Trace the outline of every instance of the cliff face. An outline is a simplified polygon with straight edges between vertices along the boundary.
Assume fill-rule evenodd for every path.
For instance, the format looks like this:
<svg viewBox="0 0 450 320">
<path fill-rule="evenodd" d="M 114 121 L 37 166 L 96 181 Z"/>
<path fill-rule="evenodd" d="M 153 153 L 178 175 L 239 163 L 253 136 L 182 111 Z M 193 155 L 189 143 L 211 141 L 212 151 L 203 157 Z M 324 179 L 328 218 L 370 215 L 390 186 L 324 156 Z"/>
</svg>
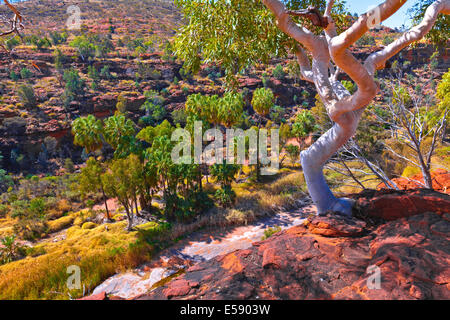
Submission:
<svg viewBox="0 0 450 320">
<path fill-rule="evenodd" d="M 137 299 L 450 299 L 450 196 L 441 193 L 425 190 L 395 192 L 377 191 L 358 195 L 354 219 L 349 220 L 331 213 L 321 217 L 312 217 L 304 224 L 276 234 L 246 250 L 239 250 L 190 267 L 185 274 Z"/>
</svg>

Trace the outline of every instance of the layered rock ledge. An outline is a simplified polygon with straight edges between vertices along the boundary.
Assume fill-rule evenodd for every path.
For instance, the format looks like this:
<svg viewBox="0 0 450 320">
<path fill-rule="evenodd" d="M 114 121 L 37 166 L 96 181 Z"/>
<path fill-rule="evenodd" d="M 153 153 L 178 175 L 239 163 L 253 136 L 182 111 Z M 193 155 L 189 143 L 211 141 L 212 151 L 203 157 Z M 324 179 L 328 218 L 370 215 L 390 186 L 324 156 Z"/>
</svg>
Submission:
<svg viewBox="0 0 450 320">
<path fill-rule="evenodd" d="M 429 190 L 409 191 L 370 191 L 356 196 L 355 217 L 350 220 L 331 213 L 321 216 L 311 216 L 306 223 L 275 234 L 265 241 L 256 242 L 251 249 L 240 250 L 191 266 L 186 273 L 145 295 L 141 295 L 136 299 L 450 299 L 450 196 Z M 374 286 L 373 277 L 380 271 L 380 287 Z"/>
</svg>

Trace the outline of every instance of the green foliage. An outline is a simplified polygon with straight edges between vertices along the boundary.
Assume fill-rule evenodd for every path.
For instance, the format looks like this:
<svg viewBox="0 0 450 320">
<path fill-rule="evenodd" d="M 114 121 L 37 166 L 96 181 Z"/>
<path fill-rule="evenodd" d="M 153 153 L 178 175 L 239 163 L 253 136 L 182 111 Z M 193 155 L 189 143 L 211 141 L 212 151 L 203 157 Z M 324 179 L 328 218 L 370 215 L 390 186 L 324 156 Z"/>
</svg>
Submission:
<svg viewBox="0 0 450 320">
<path fill-rule="evenodd" d="M 78 97 L 84 95 L 85 85 L 85 80 L 81 79 L 78 73 L 75 69 L 64 70 L 63 80 L 65 81 L 64 102 L 66 106 L 72 101 L 74 101 Z"/>
<path fill-rule="evenodd" d="M 75 167 L 73 162 L 72 159 L 68 158 L 67 157 L 64 161 L 64 168 L 67 172 L 72 173 L 75 171 Z"/>
<path fill-rule="evenodd" d="M 201 119 L 211 124 L 216 125 L 221 124 L 226 127 L 230 127 L 239 121 L 243 111 L 244 102 L 241 94 L 230 91 L 225 93 L 223 97 L 221 98 L 216 95 L 210 96 L 199 94 L 195 94 L 188 96 L 185 106 L 187 115 L 190 116 L 197 116 Z"/>
<path fill-rule="evenodd" d="M 146 125 L 156 125 L 160 123 L 166 116 L 167 113 L 165 107 L 160 105 L 156 105 L 151 102 L 147 100 L 141 107 L 142 110 L 145 110 L 146 114 L 146 115 L 140 118 L 140 122 Z"/>
<path fill-rule="evenodd" d="M 5 44 L 7 48 L 7 49 L 11 51 L 14 47 L 20 44 L 20 41 L 17 36 L 11 38 L 6 41 L 5 40 Z"/>
<path fill-rule="evenodd" d="M 286 146 L 285 149 L 292 163 L 296 161 L 299 157 L 300 151 L 300 147 L 296 145 L 295 145 L 290 144 Z"/>
<path fill-rule="evenodd" d="M 267 239 L 276 233 L 280 232 L 282 230 L 280 226 L 275 226 L 277 227 L 269 227 L 264 231 L 264 235 L 261 240 L 265 240 Z"/>
<path fill-rule="evenodd" d="M 231 186 L 226 185 L 222 188 L 218 189 L 215 193 L 214 196 L 219 205 L 223 207 L 228 207 L 232 205 L 235 201 L 236 197 L 234 190 L 232 190 Z"/>
<path fill-rule="evenodd" d="M 352 81 L 342 80 L 341 82 L 344 87 L 348 90 L 350 94 L 352 94 L 356 92 L 357 87 Z"/>
<path fill-rule="evenodd" d="M 388 35 L 385 35 L 383 38 L 382 42 L 384 46 L 386 46 L 393 42 L 394 40 L 394 38 Z"/>
<path fill-rule="evenodd" d="M 24 105 L 26 107 L 27 107 L 31 108 L 36 106 L 37 104 L 37 100 L 32 86 L 28 85 L 21 85 L 19 88 L 18 93 L 17 93 L 21 101 Z"/>
<path fill-rule="evenodd" d="M 36 47 L 36 49 L 40 51 L 41 50 L 44 48 L 48 48 L 51 47 L 51 44 L 49 39 L 45 37 L 43 38 L 41 38 L 37 37 L 33 39 L 33 43 Z"/>
<path fill-rule="evenodd" d="M 156 137 L 157 138 L 162 136 L 171 137 L 172 133 L 174 129 L 167 120 L 164 120 L 161 124 L 155 127 L 149 126 L 141 130 L 136 136 L 136 138 L 146 142 L 150 144 L 154 144 L 153 143 Z"/>
<path fill-rule="evenodd" d="M 74 120 L 72 124 L 72 133 L 74 136 L 74 144 L 81 146 L 85 148 L 87 152 L 92 152 L 101 148 L 103 144 L 102 139 L 102 132 L 103 130 L 101 121 L 97 119 L 92 115 L 85 117 L 80 117 Z"/>
<path fill-rule="evenodd" d="M 172 111 L 171 115 L 174 123 L 175 125 L 179 125 L 183 128 L 186 124 L 187 120 L 187 115 L 184 109 L 178 109 L 173 111 Z"/>
<path fill-rule="evenodd" d="M 28 209 L 31 216 L 41 218 L 43 218 L 45 212 L 46 206 L 45 200 L 42 198 L 33 198 L 32 200 L 31 198 L 29 205 L 29 209 Z"/>
<path fill-rule="evenodd" d="M 109 37 L 101 37 L 97 35 L 94 39 L 94 42 L 95 56 L 99 58 L 105 58 L 109 55 L 107 54 L 113 50 L 114 50 L 114 46 L 112 42 Z"/>
<path fill-rule="evenodd" d="M 55 67 L 58 72 L 61 73 L 63 72 L 63 65 L 66 61 L 66 57 L 65 57 L 60 49 L 56 48 L 53 55 L 54 55 L 55 59 Z"/>
<path fill-rule="evenodd" d="M 117 101 L 116 108 L 118 112 L 123 114 L 127 112 L 127 100 L 123 94 L 121 94 L 123 93 L 119 94 Z"/>
<path fill-rule="evenodd" d="M 19 80 L 19 76 L 15 71 L 11 71 L 10 74 L 10 76 L 11 80 L 15 81 Z"/>
<path fill-rule="evenodd" d="M 141 80 L 145 80 L 149 79 L 154 80 L 159 80 L 161 77 L 161 72 L 153 67 L 150 63 L 145 63 L 138 61 L 136 75 L 137 79 Z"/>
<path fill-rule="evenodd" d="M 9 206 L 5 204 L 0 204 L 0 218 L 5 218 L 6 216 L 9 212 Z"/>
<path fill-rule="evenodd" d="M 97 90 L 98 89 L 98 85 L 100 78 L 100 76 L 98 70 L 94 67 L 96 66 L 88 66 L 88 75 L 91 79 L 92 80 L 91 87 L 93 90 Z"/>
<path fill-rule="evenodd" d="M 83 35 L 84 36 L 77 36 L 68 44 L 72 47 L 76 48 L 78 51 L 79 56 L 83 61 L 87 61 L 95 55 L 95 45 L 89 41 L 87 37 Z"/>
<path fill-rule="evenodd" d="M 46 235 L 48 230 L 48 225 L 46 221 L 40 219 L 30 218 L 22 218 L 13 226 L 13 230 L 16 235 L 22 239 L 30 241 L 34 241 Z"/>
<path fill-rule="evenodd" d="M 108 52 L 114 49 L 114 47 L 110 39 L 106 36 L 101 35 L 97 34 L 91 34 L 87 35 L 76 36 L 69 44 L 70 46 L 75 48 L 78 50 L 78 54 L 81 60 L 86 62 L 92 59 L 94 56 L 102 58 L 106 56 Z"/>
<path fill-rule="evenodd" d="M 254 91 L 253 96 L 251 103 L 255 112 L 259 114 L 261 116 L 265 116 L 269 113 L 275 102 L 275 98 L 273 93 L 271 89 L 267 88 L 259 88 Z"/>
<path fill-rule="evenodd" d="M 286 75 L 286 74 L 283 69 L 282 65 L 278 64 L 274 69 L 272 74 L 273 76 L 274 77 L 279 80 L 283 80 Z"/>
<path fill-rule="evenodd" d="M 106 142 L 112 146 L 116 150 L 115 155 L 121 157 L 126 156 L 131 153 L 134 147 L 133 141 L 134 141 L 135 130 L 133 121 L 126 118 L 122 113 L 116 112 L 113 116 L 109 117 L 104 121 L 104 125 L 103 134 Z"/>
<path fill-rule="evenodd" d="M 23 79 L 27 79 L 32 77 L 33 75 L 33 73 L 27 68 L 22 68 L 20 72 L 22 80 Z"/>
<path fill-rule="evenodd" d="M 312 111 L 304 110 L 299 112 L 296 117 L 294 122 L 292 125 L 292 132 L 293 136 L 297 138 L 300 142 L 309 135 L 320 129 L 317 125 L 314 117 L 311 112 Z"/>
<path fill-rule="evenodd" d="M 120 159 L 116 159 L 110 162 L 108 166 L 108 171 L 101 176 L 101 181 L 105 189 L 105 193 L 110 197 L 116 197 L 125 209 L 128 220 L 128 231 L 133 227 L 133 207 L 137 208 L 137 202 L 138 186 L 142 177 L 142 166 L 140 161 L 136 155 L 131 155 L 126 158 Z"/>
<path fill-rule="evenodd" d="M 369 34 L 365 34 L 362 36 L 356 41 L 356 45 L 361 46 L 372 46 L 376 45 L 374 36 L 373 36 Z"/>
<path fill-rule="evenodd" d="M 283 107 L 276 105 L 272 108 L 270 115 L 270 119 L 276 123 L 278 123 L 282 122 L 283 118 L 282 118 L 285 113 L 285 109 Z"/>
<path fill-rule="evenodd" d="M 244 103 L 243 99 L 242 94 L 229 91 L 228 93 L 227 91 L 219 102 L 219 106 L 218 115 L 220 123 L 227 128 L 229 128 L 238 122 L 242 115 L 243 111 Z"/>
<path fill-rule="evenodd" d="M 146 115 L 139 120 L 146 125 L 156 125 L 160 123 L 166 117 L 167 113 L 166 109 L 163 105 L 164 99 L 157 91 L 152 90 L 143 92 L 147 99 L 143 105 L 141 106 L 141 110 L 145 110 Z"/>
<path fill-rule="evenodd" d="M 79 187 L 82 195 L 85 196 L 92 192 L 98 192 L 102 186 L 101 179 L 101 175 L 104 171 L 100 164 L 92 156 L 86 161 L 86 166 L 82 168 L 81 173 L 79 177 Z"/>
<path fill-rule="evenodd" d="M 262 1 L 235 0 L 231 1 L 224 0 L 214 1 L 186 0 L 176 0 L 175 3 L 181 8 L 188 23 L 180 28 L 174 43 L 174 50 L 177 56 L 183 61 L 186 69 L 195 73 L 199 70 L 202 62 L 211 62 L 220 63 L 221 67 L 225 72 L 226 81 L 230 84 L 237 84 L 233 76 L 259 61 L 267 62 L 273 56 L 283 57 L 287 55 L 287 49 L 295 43 L 277 28 L 275 18 L 269 10 L 263 5 Z M 293 10 L 307 7 L 313 5 L 323 12 L 326 4 L 325 0 L 318 0 L 300 1 L 292 0 L 286 2 L 288 8 Z M 337 1 L 334 7 L 333 16 L 339 28 L 346 23 L 343 15 L 344 11 L 342 1 Z M 316 32 L 323 31 L 316 28 L 312 30 Z M 305 20 L 306 25 L 310 25 L 308 20 Z"/>
<path fill-rule="evenodd" d="M 436 97 L 441 100 L 439 104 L 439 109 L 443 111 L 450 108 L 450 68 L 442 77 L 442 81 L 438 84 L 436 93 Z"/>
<path fill-rule="evenodd" d="M 16 260 L 24 255 L 25 251 L 25 249 L 16 242 L 16 236 L 14 235 L 12 236 L 8 236 L 1 238 L 0 239 L 0 265 L 12 262 L 12 261 Z"/>
<path fill-rule="evenodd" d="M 60 33 L 56 31 L 52 32 L 50 32 L 50 37 L 53 45 L 56 46 L 59 44 L 62 44 L 66 42 L 68 37 L 68 34 L 65 32 Z"/>
<path fill-rule="evenodd" d="M 113 78 L 113 77 L 110 72 L 110 67 L 107 65 L 105 65 L 100 71 L 100 76 L 102 79 L 106 79 L 109 80 Z"/>
<path fill-rule="evenodd" d="M 450 38 L 450 16 L 448 15 L 440 14 L 437 19 L 432 29 L 427 33 L 425 37 L 430 40 L 436 45 L 441 46 L 445 46 Z M 425 12 L 429 5 L 436 1 L 433 0 L 418 0 L 408 12 L 413 20 L 413 24 L 419 24 L 422 20 L 424 16 Z"/>
<path fill-rule="evenodd" d="M 3 191 L 4 192 L 10 187 L 13 185 L 13 180 L 11 176 L 9 176 L 5 170 L 0 167 L 0 195 Z"/>
<path fill-rule="evenodd" d="M 392 96 L 394 104 L 401 104 L 405 106 L 409 106 L 411 103 L 411 97 L 407 89 L 403 86 L 395 86 L 392 91 Z"/>
<path fill-rule="evenodd" d="M 224 162 L 220 164 L 215 164 L 211 166 L 210 173 L 221 185 L 223 187 L 228 186 L 226 185 L 230 186 L 232 181 L 234 180 L 234 177 L 238 172 L 241 166 L 232 164 L 226 164 L 226 162 Z"/>
</svg>

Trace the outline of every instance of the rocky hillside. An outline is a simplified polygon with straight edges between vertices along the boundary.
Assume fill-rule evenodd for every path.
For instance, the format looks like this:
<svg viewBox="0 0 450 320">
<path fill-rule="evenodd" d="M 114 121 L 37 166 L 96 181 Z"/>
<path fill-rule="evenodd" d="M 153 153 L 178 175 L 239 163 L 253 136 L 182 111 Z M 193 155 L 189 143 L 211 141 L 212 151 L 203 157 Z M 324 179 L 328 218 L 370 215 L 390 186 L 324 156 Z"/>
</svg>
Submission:
<svg viewBox="0 0 450 320">
<path fill-rule="evenodd" d="M 174 29 L 181 21 L 181 15 L 174 4 L 172 0 L 116 0 L 84 1 L 64 0 L 66 1 L 44 0 L 29 0 L 20 2 L 15 4 L 25 19 L 24 24 L 27 32 L 32 32 L 44 34 L 49 31 L 59 31 L 65 28 L 69 16 L 73 11 L 67 10 L 70 5 L 77 6 L 80 10 L 81 23 L 85 25 L 91 32 L 102 32 L 107 31 L 110 24 L 115 24 L 117 32 L 122 33 L 145 35 L 158 34 L 162 36 L 169 37 L 174 34 Z M 3 5 L 0 10 L 4 9 Z"/>
<path fill-rule="evenodd" d="M 432 191 L 418 190 L 407 192 L 388 192 L 372 191 L 355 196 L 357 202 L 356 219 L 350 220 L 331 214 L 311 217 L 306 223 L 278 233 L 246 250 L 239 250 L 190 267 L 185 274 L 148 294 L 142 295 L 137 299 L 450 299 L 449 237 L 450 231 L 450 196 Z M 381 276 L 379 288 L 369 278 L 379 271 Z M 96 298 L 106 298 L 102 293 Z"/>
<path fill-rule="evenodd" d="M 9 54 L 0 50 L 0 153 L 3 157 L 3 168 L 16 173 L 57 173 L 65 159 L 70 158 L 76 163 L 81 163 L 81 148 L 74 147 L 70 131 L 72 120 L 90 113 L 101 119 L 114 114 L 120 96 L 125 100 L 127 114 L 136 124 L 147 114 L 141 108 L 146 100 L 144 92 L 156 89 L 164 98 L 165 118 L 173 122 L 172 111 L 183 107 L 187 97 L 193 93 L 221 94 L 225 91 L 223 73 L 217 66 L 203 66 L 199 75 L 190 76 L 182 72 L 183 62 L 176 59 L 173 53 L 164 51 L 164 46 L 175 33 L 175 28 L 182 23 L 181 14 L 171 1 L 148 0 L 142 1 L 114 1 L 108 0 L 79 2 L 73 1 L 31 0 L 17 4 L 25 19 L 24 41 L 11 49 Z M 286 108 L 285 119 L 289 118 L 300 108 L 314 107 L 316 91 L 311 84 L 300 80 L 292 70 L 294 59 L 273 59 L 269 65 L 256 66 L 238 77 L 246 97 L 246 111 L 252 116 L 250 101 L 252 90 L 262 86 L 270 87 L 277 98 L 276 104 Z M 430 46 L 423 46 L 405 50 L 391 60 L 397 60 L 404 70 L 414 74 L 415 68 L 428 62 L 435 49 Z M 92 36 L 91 45 L 98 45 L 97 41 L 109 39 L 112 51 L 85 61 L 72 41 L 82 34 Z M 74 69 L 87 88 L 67 105 L 64 101 L 65 87 L 63 72 Z M 81 31 L 68 31 L 65 40 L 55 44 L 52 35 L 65 33 L 68 4 L 79 5 L 82 22 Z M 362 59 L 383 44 L 379 38 L 372 44 L 362 44 L 353 49 L 356 56 Z M 438 74 L 444 73 L 450 65 L 448 49 L 442 49 L 438 57 Z M 95 81 L 89 73 L 89 68 L 95 68 L 99 74 L 103 70 L 108 70 L 107 74 L 98 76 Z M 39 159 L 43 155 L 57 159 L 50 164 L 40 165 Z M 49 156 L 45 139 L 55 146 Z M 279 66 L 285 71 L 274 77 L 274 70 Z M 379 36 L 390 34 L 383 29 Z M 45 46 L 45 38 L 53 40 Z M 389 71 L 380 72 L 380 77 Z"/>
</svg>

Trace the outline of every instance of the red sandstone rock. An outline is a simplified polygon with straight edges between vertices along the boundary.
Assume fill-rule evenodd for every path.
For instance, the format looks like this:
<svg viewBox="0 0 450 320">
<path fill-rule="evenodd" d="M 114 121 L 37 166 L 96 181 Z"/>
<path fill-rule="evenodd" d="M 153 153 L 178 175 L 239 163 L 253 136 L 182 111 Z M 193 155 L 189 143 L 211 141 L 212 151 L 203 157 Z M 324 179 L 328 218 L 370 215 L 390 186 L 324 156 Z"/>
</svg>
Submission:
<svg viewBox="0 0 450 320">
<path fill-rule="evenodd" d="M 404 217 L 408 217 L 427 212 L 433 212 L 439 214 L 450 213 L 450 198 L 448 195 L 424 189 L 420 189 L 406 193 L 394 191 L 375 192 L 368 198 L 363 197 L 357 200 L 356 206 L 367 215 L 388 220 L 394 220 Z"/>
<path fill-rule="evenodd" d="M 108 300 L 108 297 L 105 292 L 101 292 L 101 293 L 89 296 L 84 297 L 77 300 Z"/>
<path fill-rule="evenodd" d="M 447 170 L 441 169 L 436 169 L 431 172 L 431 174 L 433 189 L 440 192 L 450 194 L 450 174 Z M 410 178 L 406 178 L 402 177 L 392 179 L 397 186 L 400 190 L 411 190 L 419 188 L 423 188 L 424 184 L 423 175 L 418 173 Z M 377 187 L 377 189 L 385 189 L 384 182 Z"/>
<path fill-rule="evenodd" d="M 137 299 L 257 299 L 345 299 L 450 299 L 450 235 L 450 216 L 449 210 L 450 196 L 427 190 L 412 192 L 391 192 L 373 191 L 356 197 L 360 212 L 355 214 L 362 219 L 356 218 L 349 220 L 331 213 L 320 217 L 313 217 L 304 225 L 297 226 L 276 234 L 246 250 L 238 250 L 231 253 L 193 266 L 183 275 L 146 295 L 141 296 Z M 367 273 L 368 266 L 380 271 L 381 279 L 379 288 L 373 288 L 368 280 L 372 273 Z"/>
</svg>

